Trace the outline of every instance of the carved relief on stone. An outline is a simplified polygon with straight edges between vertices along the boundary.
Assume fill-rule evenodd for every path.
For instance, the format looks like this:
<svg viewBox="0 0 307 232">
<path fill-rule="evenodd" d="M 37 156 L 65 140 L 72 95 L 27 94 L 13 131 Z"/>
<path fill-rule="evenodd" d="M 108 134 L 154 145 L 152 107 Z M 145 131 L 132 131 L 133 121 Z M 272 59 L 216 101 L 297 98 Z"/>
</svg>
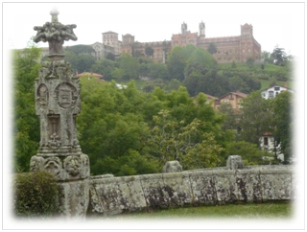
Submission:
<svg viewBox="0 0 307 232">
<path fill-rule="evenodd" d="M 61 178 L 62 169 L 62 165 L 61 160 L 57 157 L 50 157 L 46 159 L 44 167 L 45 170 L 53 174 L 58 178 Z"/>
<path fill-rule="evenodd" d="M 65 108 L 72 108 L 75 106 L 77 98 L 78 98 L 76 88 L 71 84 L 67 82 L 63 82 L 57 86 L 55 90 L 55 97 L 60 107 Z"/>
<path fill-rule="evenodd" d="M 56 114 L 51 114 L 53 115 L 48 115 L 48 127 L 49 135 L 48 146 L 54 149 L 59 148 L 61 144 L 60 131 L 60 115 Z"/>
<path fill-rule="evenodd" d="M 82 176 L 83 178 L 91 176 L 90 175 L 90 165 L 88 156 L 84 154 L 83 154 L 79 157 L 81 158 L 82 170 Z"/>
<path fill-rule="evenodd" d="M 43 170 L 44 166 L 44 158 L 37 156 L 33 156 L 30 161 L 30 171 L 35 172 Z"/>
<path fill-rule="evenodd" d="M 76 156 L 69 156 L 65 159 L 64 163 L 64 167 L 68 174 L 73 177 L 77 177 L 79 175 L 81 166 L 81 161 L 80 157 Z"/>
<path fill-rule="evenodd" d="M 46 109 L 48 105 L 49 94 L 47 86 L 45 84 L 41 84 L 37 89 L 37 102 L 38 104 L 42 109 Z"/>
<path fill-rule="evenodd" d="M 44 67 L 39 70 L 39 74 L 40 78 L 45 78 L 50 72 L 49 68 L 47 68 L 43 66 Z"/>
</svg>

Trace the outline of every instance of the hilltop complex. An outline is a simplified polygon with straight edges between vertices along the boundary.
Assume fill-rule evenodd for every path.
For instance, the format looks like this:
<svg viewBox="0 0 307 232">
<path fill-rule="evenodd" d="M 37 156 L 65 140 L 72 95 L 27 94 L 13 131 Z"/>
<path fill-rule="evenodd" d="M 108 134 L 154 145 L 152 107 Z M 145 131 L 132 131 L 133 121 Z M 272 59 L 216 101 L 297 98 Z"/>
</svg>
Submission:
<svg viewBox="0 0 307 232">
<path fill-rule="evenodd" d="M 171 40 L 167 40 L 155 42 L 138 42 L 133 35 L 129 34 L 122 35 L 122 41 L 119 40 L 118 33 L 111 31 L 102 33 L 102 42 L 96 42 L 90 45 L 94 50 L 92 54 L 96 60 L 98 60 L 112 56 L 117 57 L 124 53 L 127 53 L 133 56 L 145 56 L 150 57 L 157 62 L 165 63 L 168 55 L 175 46 L 181 46 L 183 47 L 189 44 L 207 49 L 211 43 L 215 45 L 217 51 L 212 55 L 218 63 L 246 62 L 247 59 L 251 57 L 255 60 L 259 60 L 261 57 L 261 45 L 257 42 L 253 36 L 253 26 L 248 24 L 241 25 L 241 34 L 237 36 L 215 37 L 207 38 L 205 32 L 205 23 L 201 22 L 199 25 L 199 33 L 195 32 L 191 33 L 188 29 L 186 22 L 181 24 L 181 33 L 172 35 Z M 43 49 L 42 57 L 48 55 L 48 49 Z"/>
<path fill-rule="evenodd" d="M 110 31 L 102 33 L 102 43 L 98 42 L 91 45 L 95 51 L 95 56 L 97 60 L 104 58 L 110 53 L 114 54 L 116 56 L 126 53 L 135 56 L 150 56 L 156 61 L 165 63 L 167 56 L 173 47 L 178 46 L 185 46 L 190 44 L 207 49 L 210 43 L 214 44 L 217 50 L 217 52 L 212 56 L 220 63 L 245 62 L 250 57 L 256 60 L 261 58 L 261 45 L 253 38 L 253 26 L 248 24 L 241 25 L 241 35 L 236 36 L 222 37 L 207 38 L 205 32 L 205 23 L 201 22 L 199 25 L 199 32 L 192 33 L 189 31 L 186 23 L 181 24 L 181 33 L 177 34 L 173 34 L 170 41 L 148 42 L 136 42 L 134 36 L 130 34 L 122 35 L 122 41 L 119 40 L 118 33 Z"/>
</svg>

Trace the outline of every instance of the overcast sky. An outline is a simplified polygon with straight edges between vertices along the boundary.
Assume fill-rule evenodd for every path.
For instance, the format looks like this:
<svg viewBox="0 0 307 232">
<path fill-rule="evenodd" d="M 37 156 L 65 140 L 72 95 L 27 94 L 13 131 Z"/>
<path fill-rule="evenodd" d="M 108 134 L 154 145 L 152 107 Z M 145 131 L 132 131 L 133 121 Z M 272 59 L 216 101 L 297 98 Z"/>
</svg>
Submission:
<svg viewBox="0 0 307 232">
<path fill-rule="evenodd" d="M 75 33 L 79 40 L 66 42 L 65 45 L 87 44 L 91 44 L 95 42 L 102 42 L 102 33 L 110 30 L 118 33 L 121 41 L 121 35 L 128 33 L 134 35 L 137 41 L 142 42 L 170 40 L 172 35 L 180 32 L 182 22 L 186 22 L 191 32 L 198 32 L 198 26 L 201 21 L 205 22 L 206 28 L 205 32 L 207 37 L 235 36 L 240 34 L 240 26 L 246 23 L 253 25 L 254 33 L 254 37 L 261 45 L 263 50 L 271 52 L 277 44 L 287 52 L 295 56 L 296 51 L 297 39 L 298 34 L 303 32 L 296 30 L 302 30 L 304 17 L 303 4 L 285 3 L 12 3 L 5 4 L 3 9 L 4 18 L 5 40 L 10 48 L 22 48 L 26 47 L 28 42 L 36 33 L 33 29 L 34 26 L 41 26 L 46 22 L 51 20 L 50 11 L 54 8 L 59 9 L 59 21 L 64 24 L 76 24 Z M 38 46 L 47 48 L 47 44 L 40 42 Z"/>
</svg>

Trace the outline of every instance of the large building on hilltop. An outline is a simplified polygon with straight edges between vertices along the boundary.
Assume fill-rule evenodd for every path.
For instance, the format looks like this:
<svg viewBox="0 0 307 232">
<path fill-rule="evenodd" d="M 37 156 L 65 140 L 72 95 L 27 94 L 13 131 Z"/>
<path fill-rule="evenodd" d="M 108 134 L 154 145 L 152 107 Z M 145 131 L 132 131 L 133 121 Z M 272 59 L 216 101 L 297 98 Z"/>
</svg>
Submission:
<svg viewBox="0 0 307 232">
<path fill-rule="evenodd" d="M 122 42 L 118 38 L 118 34 L 114 32 L 110 31 L 102 33 L 102 44 L 96 44 L 96 49 L 93 47 L 98 52 L 98 47 L 102 51 L 104 46 L 113 48 L 115 57 L 119 56 L 120 54 L 127 53 L 134 56 L 145 56 L 153 58 L 156 61 L 165 63 L 168 55 L 173 47 L 178 46 L 185 46 L 190 44 L 207 49 L 212 42 L 216 46 L 217 52 L 213 54 L 218 63 L 246 62 L 248 58 L 252 58 L 258 61 L 261 57 L 261 45 L 257 42 L 253 36 L 253 26 L 248 24 L 241 25 L 241 34 L 237 36 L 219 37 L 207 38 L 205 31 L 205 23 L 201 22 L 199 25 L 199 32 L 190 32 L 186 23 L 181 24 L 181 33 L 172 35 L 171 40 L 167 41 L 149 42 L 141 42 L 135 41 L 135 37 L 130 34 L 122 35 Z M 100 55 L 96 55 L 98 59 L 106 58 Z M 113 50 L 109 49 L 109 52 Z"/>
</svg>

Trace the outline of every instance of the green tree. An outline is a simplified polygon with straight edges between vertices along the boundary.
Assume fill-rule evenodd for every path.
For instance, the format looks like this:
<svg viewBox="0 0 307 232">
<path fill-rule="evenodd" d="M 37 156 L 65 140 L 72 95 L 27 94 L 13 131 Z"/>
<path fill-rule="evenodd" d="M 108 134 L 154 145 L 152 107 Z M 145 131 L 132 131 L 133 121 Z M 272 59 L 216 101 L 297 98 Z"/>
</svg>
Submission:
<svg viewBox="0 0 307 232">
<path fill-rule="evenodd" d="M 154 78 L 158 78 L 164 80 L 169 80 L 169 78 L 166 65 L 165 64 L 157 63 L 151 63 L 149 64 L 148 65 L 148 76 Z"/>
<path fill-rule="evenodd" d="M 279 49 L 278 44 L 273 51 L 271 55 L 272 59 L 273 57 L 274 64 L 281 66 L 284 66 L 285 64 L 286 53 L 284 52 L 284 48 L 280 48 Z"/>
<path fill-rule="evenodd" d="M 181 82 L 184 78 L 184 71 L 186 64 L 187 60 L 185 56 L 184 55 L 184 48 L 180 47 L 174 47 L 171 52 L 169 56 L 168 55 L 167 66 L 168 71 L 170 79 L 177 79 Z"/>
<path fill-rule="evenodd" d="M 210 54 L 212 55 L 216 53 L 217 53 L 217 49 L 215 43 L 211 42 L 208 47 L 207 49 Z"/>
<path fill-rule="evenodd" d="M 234 62 L 233 60 L 232 65 L 231 67 L 234 69 L 237 68 L 235 61 Z"/>
<path fill-rule="evenodd" d="M 107 59 L 101 59 L 103 60 L 96 61 L 91 67 L 91 71 L 92 71 L 99 74 L 103 75 L 103 79 L 106 80 L 111 80 L 113 79 L 112 72 L 116 69 L 117 63 L 114 61 Z"/>
<path fill-rule="evenodd" d="M 95 58 L 91 55 L 83 53 L 79 53 L 79 54 L 69 51 L 67 51 L 66 50 L 64 59 L 71 64 L 72 68 L 76 70 L 80 73 L 84 72 L 88 72 L 92 71 L 91 68 L 91 67 L 95 62 Z"/>
<path fill-rule="evenodd" d="M 273 119 L 275 127 L 276 128 L 274 132 L 275 139 L 277 142 L 276 146 L 280 144 L 281 151 L 284 155 L 284 159 L 285 163 L 289 163 L 290 160 L 292 155 L 292 146 L 293 120 L 292 97 L 292 93 L 288 91 L 284 91 L 276 96 L 273 100 L 273 105 L 274 119 Z"/>
<path fill-rule="evenodd" d="M 225 130 L 232 130 L 236 132 L 240 132 L 239 119 L 239 112 L 234 109 L 229 103 L 221 103 L 219 107 L 219 113 L 225 115 L 225 120 L 222 126 L 222 129 Z"/>
<path fill-rule="evenodd" d="M 65 51 L 69 51 L 74 53 L 76 54 L 80 54 L 82 53 L 91 55 L 89 54 L 94 53 L 95 53 L 95 51 L 91 46 L 85 45 L 76 45 L 68 47 L 67 48 L 66 46 Z"/>
<path fill-rule="evenodd" d="M 246 64 L 250 67 L 252 67 L 254 64 L 255 60 L 251 57 L 249 57 L 246 62 Z"/>
<path fill-rule="evenodd" d="M 245 98 L 243 98 L 242 105 L 240 121 L 240 126 L 242 129 L 240 136 L 240 140 L 244 140 L 244 141 L 256 144 L 260 148 L 259 138 L 263 133 L 268 132 L 273 132 L 273 123 L 272 125 L 273 114 L 271 104 L 271 100 L 267 100 L 261 97 L 260 91 L 255 91 L 250 94 Z"/>
<path fill-rule="evenodd" d="M 126 53 L 124 54 L 122 54 L 119 58 L 119 67 L 122 71 L 123 69 L 123 78 L 124 80 L 137 79 L 139 74 L 139 70 L 140 66 L 137 58 L 133 57 L 130 55 Z"/>
<path fill-rule="evenodd" d="M 192 53 L 188 59 L 187 61 L 186 72 L 186 76 L 189 76 L 192 71 L 196 69 L 202 72 L 202 74 L 204 74 L 208 71 L 207 70 L 211 69 L 216 65 L 216 61 L 215 60 L 209 52 L 202 48 L 196 48 Z"/>
<path fill-rule="evenodd" d="M 259 149 L 256 144 L 244 141 L 236 141 L 238 142 L 233 142 L 229 143 L 226 149 L 227 149 L 227 153 L 231 155 L 240 155 L 245 165 L 256 165 L 265 164 L 265 161 L 261 158 L 265 156 L 274 157 L 274 154 L 270 153 L 260 150 Z"/>
<path fill-rule="evenodd" d="M 221 156 L 221 154 L 224 149 L 218 144 L 214 137 L 212 133 L 204 133 L 202 142 L 195 145 L 191 148 L 189 149 L 187 154 L 183 158 L 183 167 L 190 170 L 190 169 L 194 169 L 207 168 L 219 166 L 219 163 L 220 165 L 222 161 Z"/>
<path fill-rule="evenodd" d="M 35 79 L 38 78 L 39 69 L 41 68 L 41 64 L 38 62 L 41 50 L 35 47 L 27 48 L 21 51 L 15 51 L 13 55 L 14 90 L 14 163 L 14 169 L 18 172 L 24 172 L 28 171 L 31 157 L 36 154 L 39 146 L 40 135 L 39 120 L 38 116 L 35 113 L 35 99 L 34 90 Z"/>
<path fill-rule="evenodd" d="M 268 63 L 273 64 L 273 60 L 271 56 L 271 53 L 266 51 L 262 51 L 261 56 L 262 54 L 262 58 L 264 63 Z"/>
</svg>

